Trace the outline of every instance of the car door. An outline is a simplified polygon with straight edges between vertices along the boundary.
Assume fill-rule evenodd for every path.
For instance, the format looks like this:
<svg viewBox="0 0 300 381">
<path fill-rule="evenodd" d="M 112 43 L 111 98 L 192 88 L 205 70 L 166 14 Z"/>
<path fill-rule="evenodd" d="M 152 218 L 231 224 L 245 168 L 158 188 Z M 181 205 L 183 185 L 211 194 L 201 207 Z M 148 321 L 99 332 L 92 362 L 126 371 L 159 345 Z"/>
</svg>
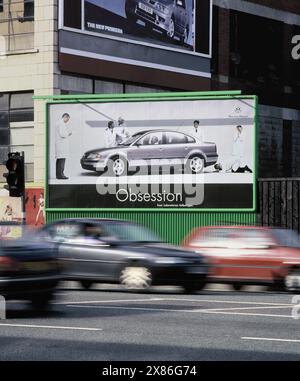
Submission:
<svg viewBox="0 0 300 381">
<path fill-rule="evenodd" d="M 169 160 L 171 161 L 183 163 L 186 156 L 188 155 L 189 151 L 190 144 L 191 138 L 189 140 L 189 137 L 182 133 L 176 132 L 166 132 L 165 134 L 165 138 L 164 157 Z"/>
<path fill-rule="evenodd" d="M 157 163 L 164 158 L 163 132 L 158 131 L 156 132 L 152 132 L 145 135 L 140 139 L 136 142 L 135 146 L 136 148 L 132 154 L 132 158 L 131 162 L 141 161 L 145 163 L 145 160 L 149 166 L 150 162 L 153 164 Z M 140 165 L 137 162 L 136 165 Z"/>
</svg>

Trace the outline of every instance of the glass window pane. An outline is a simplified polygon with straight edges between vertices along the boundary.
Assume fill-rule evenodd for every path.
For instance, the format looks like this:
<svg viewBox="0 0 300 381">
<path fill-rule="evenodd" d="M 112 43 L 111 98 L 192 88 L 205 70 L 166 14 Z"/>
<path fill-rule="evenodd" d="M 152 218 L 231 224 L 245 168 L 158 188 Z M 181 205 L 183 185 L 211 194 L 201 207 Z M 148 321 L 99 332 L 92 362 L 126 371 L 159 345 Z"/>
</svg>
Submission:
<svg viewBox="0 0 300 381">
<path fill-rule="evenodd" d="M 3 127 L 1 128 L 5 127 L 8 128 L 9 126 L 9 113 L 7 112 L 1 112 L 0 110 L 0 128 Z"/>
<path fill-rule="evenodd" d="M 8 110 L 9 108 L 9 96 L 8 94 L 0 93 L 0 110 Z"/>
<path fill-rule="evenodd" d="M 10 121 L 14 123 L 14 122 L 33 121 L 34 119 L 34 114 L 33 109 L 29 109 L 31 110 L 14 110 L 10 115 Z"/>
<path fill-rule="evenodd" d="M 1 147 L 0 145 L 0 164 L 1 164 L 8 159 L 9 148 L 7 147 Z"/>
<path fill-rule="evenodd" d="M 10 141 L 9 143 L 9 129 L 1 129 L 0 127 L 0 145 L 6 146 L 4 145 L 9 145 Z"/>
<path fill-rule="evenodd" d="M 15 109 L 32 108 L 34 107 L 33 101 L 32 96 L 33 98 L 33 92 L 28 92 L 30 93 L 20 93 L 12 94 L 11 97 L 11 103 L 10 105 L 11 109 Z"/>
</svg>

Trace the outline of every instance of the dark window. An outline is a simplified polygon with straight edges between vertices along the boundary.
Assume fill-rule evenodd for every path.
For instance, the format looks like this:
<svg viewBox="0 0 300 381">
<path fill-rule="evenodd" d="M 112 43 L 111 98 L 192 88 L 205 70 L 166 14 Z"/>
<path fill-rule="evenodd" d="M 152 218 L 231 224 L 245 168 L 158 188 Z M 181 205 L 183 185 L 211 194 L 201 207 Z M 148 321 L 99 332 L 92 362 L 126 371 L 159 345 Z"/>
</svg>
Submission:
<svg viewBox="0 0 300 381">
<path fill-rule="evenodd" d="M 0 0 L 0 12 L 3 12 L 3 0 Z"/>
<path fill-rule="evenodd" d="M 33 21 L 34 19 L 34 1 L 32 0 L 24 0 L 24 21 Z"/>
<path fill-rule="evenodd" d="M 64 3 L 64 26 L 72 28 L 81 29 L 81 24 L 82 12 L 81 7 L 82 3 L 81 0 L 65 0 Z"/>
</svg>

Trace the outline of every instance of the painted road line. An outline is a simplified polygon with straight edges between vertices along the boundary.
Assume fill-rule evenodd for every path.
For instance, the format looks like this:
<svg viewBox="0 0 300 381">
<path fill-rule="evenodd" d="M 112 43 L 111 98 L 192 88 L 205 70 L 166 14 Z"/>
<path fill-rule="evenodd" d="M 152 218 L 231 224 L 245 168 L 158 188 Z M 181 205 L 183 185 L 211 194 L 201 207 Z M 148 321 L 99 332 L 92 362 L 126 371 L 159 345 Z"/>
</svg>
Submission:
<svg viewBox="0 0 300 381">
<path fill-rule="evenodd" d="M 150 298 L 146 299 L 132 299 L 112 300 L 99 300 L 83 301 L 79 301 L 71 302 L 73 301 L 61 302 L 55 302 L 51 304 L 60 305 L 64 305 L 73 304 L 71 305 L 80 304 L 89 304 L 108 303 L 114 303 L 139 302 L 158 301 L 164 301 L 167 299 L 161 298 Z"/>
<path fill-rule="evenodd" d="M 285 315 L 265 314 L 246 313 L 240 312 L 232 312 L 212 311 L 204 309 L 203 310 L 195 309 L 191 310 L 185 309 L 175 309 L 159 308 L 137 307 L 110 306 L 96 306 L 80 305 L 76 305 L 70 304 L 66 307 L 73 308 L 88 308 L 105 309 L 128 310 L 144 311 L 151 312 L 162 312 L 189 313 L 210 314 L 233 315 L 251 316 L 262 317 L 269 317 L 292 318 L 292 315 Z"/>
<path fill-rule="evenodd" d="M 0 327 L 8 327 L 27 328 L 47 329 L 60 330 L 71 330 L 90 331 L 102 331 L 102 329 L 98 328 L 93 328 L 79 327 L 75 327 L 55 326 L 40 325 L 14 324 L 8 324 L 2 323 L 1 322 Z"/>
<path fill-rule="evenodd" d="M 217 303 L 232 304 L 236 304 L 255 305 L 261 305 L 280 306 L 289 306 L 292 304 L 282 303 L 262 302 L 250 302 L 231 300 L 224 300 L 204 299 L 196 299 L 178 298 L 166 298 L 163 300 L 172 301 L 178 301 L 197 302 Z"/>
<path fill-rule="evenodd" d="M 256 306 L 250 307 L 243 307 L 225 308 L 215 308 L 217 309 L 211 308 L 205 310 L 207 311 L 225 311 L 244 310 L 252 310 L 271 309 L 284 309 L 293 308 L 296 306 L 289 304 L 291 305 L 279 306 L 264 306 L 254 307 Z"/>
<path fill-rule="evenodd" d="M 264 341 L 281 342 L 287 342 L 296 343 L 300 343 L 300 340 L 296 339 L 288 339 L 272 338 L 268 338 L 250 337 L 241 337 L 242 340 L 247 340 Z"/>
</svg>

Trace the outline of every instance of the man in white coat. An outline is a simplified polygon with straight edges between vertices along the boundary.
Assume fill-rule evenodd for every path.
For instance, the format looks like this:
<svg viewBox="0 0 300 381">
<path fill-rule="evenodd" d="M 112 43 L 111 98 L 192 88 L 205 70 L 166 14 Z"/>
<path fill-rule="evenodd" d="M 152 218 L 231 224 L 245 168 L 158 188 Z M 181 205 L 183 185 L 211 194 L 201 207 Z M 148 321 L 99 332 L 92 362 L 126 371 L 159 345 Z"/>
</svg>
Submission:
<svg viewBox="0 0 300 381">
<path fill-rule="evenodd" d="M 129 138 L 130 138 L 130 133 L 128 128 L 124 119 L 120 116 L 118 119 L 118 122 L 116 130 L 116 134 L 117 138 L 116 137 L 117 144 L 121 144 L 121 143 Z"/>
<path fill-rule="evenodd" d="M 189 129 L 188 134 L 196 138 L 199 142 L 203 143 L 204 141 L 204 136 L 202 128 L 200 126 L 200 122 L 199 120 L 195 120 L 193 123 L 193 127 Z"/>
<path fill-rule="evenodd" d="M 62 180 L 68 180 L 64 173 L 66 160 L 69 155 L 69 138 L 72 134 L 69 126 L 70 116 L 67 112 L 62 117 L 62 119 L 58 122 L 56 126 L 55 136 L 56 162 L 56 178 Z"/>
<path fill-rule="evenodd" d="M 113 121 L 109 121 L 108 123 L 108 127 L 105 130 L 105 148 L 111 148 L 116 146 L 117 144 L 117 137 L 115 129 L 115 125 Z"/>
</svg>

